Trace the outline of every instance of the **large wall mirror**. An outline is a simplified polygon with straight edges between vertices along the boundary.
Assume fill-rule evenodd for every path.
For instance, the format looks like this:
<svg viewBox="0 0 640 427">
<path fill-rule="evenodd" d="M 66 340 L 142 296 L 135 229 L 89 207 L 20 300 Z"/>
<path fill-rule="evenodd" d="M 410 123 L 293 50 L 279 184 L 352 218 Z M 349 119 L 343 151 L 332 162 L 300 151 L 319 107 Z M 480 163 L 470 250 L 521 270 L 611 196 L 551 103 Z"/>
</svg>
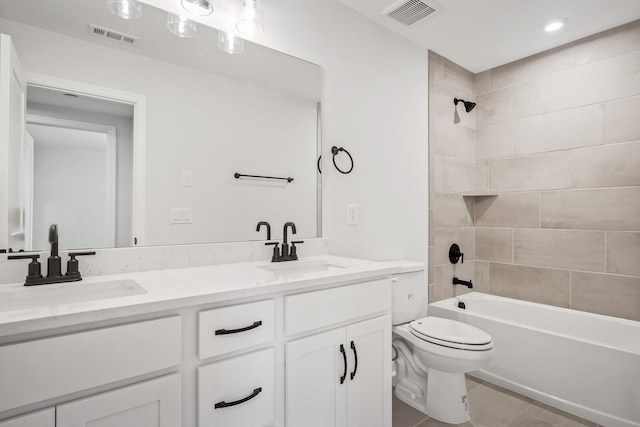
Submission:
<svg viewBox="0 0 640 427">
<path fill-rule="evenodd" d="M 272 224 L 272 238 L 280 238 L 284 222 L 294 221 L 300 238 L 320 237 L 320 181 L 318 173 L 320 106 L 322 72 L 319 66 L 246 41 L 241 53 L 229 54 L 218 48 L 218 30 L 198 24 L 194 38 L 180 38 L 167 30 L 167 12 L 143 3 L 142 18 L 128 21 L 110 13 L 105 0 L 0 0 L 0 33 L 10 35 L 26 79 L 25 138 L 9 169 L 8 196 L 0 200 L 0 210 L 9 217 L 8 235 L 0 237 L 0 248 L 47 250 L 47 226 L 57 222 L 61 248 L 71 249 L 262 240 L 266 238 L 265 230 L 255 231 L 259 220 Z M 294 180 L 234 177 L 236 173 Z"/>
</svg>

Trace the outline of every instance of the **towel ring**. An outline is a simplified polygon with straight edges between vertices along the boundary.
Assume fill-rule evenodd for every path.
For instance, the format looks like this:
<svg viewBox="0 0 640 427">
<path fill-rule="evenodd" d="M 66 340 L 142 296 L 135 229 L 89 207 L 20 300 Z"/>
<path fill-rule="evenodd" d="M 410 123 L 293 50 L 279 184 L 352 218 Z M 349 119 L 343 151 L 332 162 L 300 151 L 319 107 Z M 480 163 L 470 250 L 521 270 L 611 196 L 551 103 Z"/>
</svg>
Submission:
<svg viewBox="0 0 640 427">
<path fill-rule="evenodd" d="M 354 164 L 353 158 L 347 150 L 341 147 L 339 148 L 335 146 L 331 147 L 331 151 L 333 155 L 333 163 L 335 167 L 340 173 L 344 174 L 348 174 L 353 170 Z M 343 150 L 348 156 L 351 162 L 351 166 L 349 170 L 348 171 L 344 171 L 339 168 L 336 163 L 335 160 L 336 155 Z"/>
</svg>

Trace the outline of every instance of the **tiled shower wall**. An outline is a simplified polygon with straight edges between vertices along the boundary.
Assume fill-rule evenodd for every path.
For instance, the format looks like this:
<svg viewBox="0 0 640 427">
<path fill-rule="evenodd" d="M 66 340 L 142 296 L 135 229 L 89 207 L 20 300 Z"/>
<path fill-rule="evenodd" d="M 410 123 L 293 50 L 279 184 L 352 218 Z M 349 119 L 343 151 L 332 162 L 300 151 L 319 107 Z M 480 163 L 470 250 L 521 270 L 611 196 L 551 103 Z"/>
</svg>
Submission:
<svg viewBox="0 0 640 427">
<path fill-rule="evenodd" d="M 433 161 L 431 171 L 433 183 L 433 265 L 430 298 L 434 300 L 466 291 L 449 285 L 452 267 L 446 258 L 449 243 L 455 237 L 465 250 L 467 267 L 456 266 L 459 277 L 473 275 L 475 288 L 479 291 L 580 310 L 640 320 L 640 21 L 559 48 L 478 74 L 472 87 L 468 88 L 468 72 L 457 71 L 466 78 L 447 79 L 476 94 L 475 124 L 472 117 L 454 126 L 465 125 L 464 133 L 475 134 L 475 167 L 472 175 L 459 155 L 463 150 L 444 153 L 437 133 L 439 118 L 439 91 L 447 85 L 446 70 L 456 68 L 443 58 L 433 55 L 432 91 L 430 123 Z M 473 177 L 475 189 L 494 189 L 500 191 L 497 197 L 460 197 L 460 185 L 468 185 Z M 467 145 L 456 135 L 456 139 L 448 141 L 455 147 Z M 466 240 L 470 227 L 473 231 L 472 244 Z"/>
</svg>

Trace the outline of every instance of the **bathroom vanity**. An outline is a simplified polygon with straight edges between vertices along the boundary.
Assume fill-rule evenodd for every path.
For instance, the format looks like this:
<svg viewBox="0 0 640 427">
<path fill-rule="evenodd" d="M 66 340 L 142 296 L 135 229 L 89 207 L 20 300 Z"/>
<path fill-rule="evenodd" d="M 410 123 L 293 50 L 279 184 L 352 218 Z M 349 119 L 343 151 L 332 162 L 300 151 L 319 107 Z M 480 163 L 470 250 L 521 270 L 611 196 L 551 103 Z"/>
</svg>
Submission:
<svg viewBox="0 0 640 427">
<path fill-rule="evenodd" d="M 397 269 L 396 265 L 325 256 L 288 263 L 254 262 L 92 277 L 76 283 L 27 288 L 18 283 L 0 286 L 0 427 L 99 426 L 323 426 L 391 426 L 391 276 Z"/>
</svg>

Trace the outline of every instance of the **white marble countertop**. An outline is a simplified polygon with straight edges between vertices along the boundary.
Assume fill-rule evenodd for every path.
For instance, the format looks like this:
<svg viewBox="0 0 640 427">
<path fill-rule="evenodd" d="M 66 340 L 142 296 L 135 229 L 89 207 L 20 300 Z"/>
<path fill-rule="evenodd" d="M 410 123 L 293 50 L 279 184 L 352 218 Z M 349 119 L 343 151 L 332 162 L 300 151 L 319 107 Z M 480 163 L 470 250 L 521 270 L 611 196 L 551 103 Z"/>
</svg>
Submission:
<svg viewBox="0 0 640 427">
<path fill-rule="evenodd" d="M 299 261 L 280 263 L 272 263 L 267 261 L 227 264 L 165 270 L 87 277 L 80 282 L 26 287 L 21 283 L 0 285 L 0 337 L 90 322 L 164 311 L 190 306 L 224 302 L 248 298 L 293 292 L 302 292 L 330 286 L 378 278 L 401 272 L 423 270 L 423 264 L 415 262 L 376 262 L 331 256 L 306 257 Z"/>
</svg>

